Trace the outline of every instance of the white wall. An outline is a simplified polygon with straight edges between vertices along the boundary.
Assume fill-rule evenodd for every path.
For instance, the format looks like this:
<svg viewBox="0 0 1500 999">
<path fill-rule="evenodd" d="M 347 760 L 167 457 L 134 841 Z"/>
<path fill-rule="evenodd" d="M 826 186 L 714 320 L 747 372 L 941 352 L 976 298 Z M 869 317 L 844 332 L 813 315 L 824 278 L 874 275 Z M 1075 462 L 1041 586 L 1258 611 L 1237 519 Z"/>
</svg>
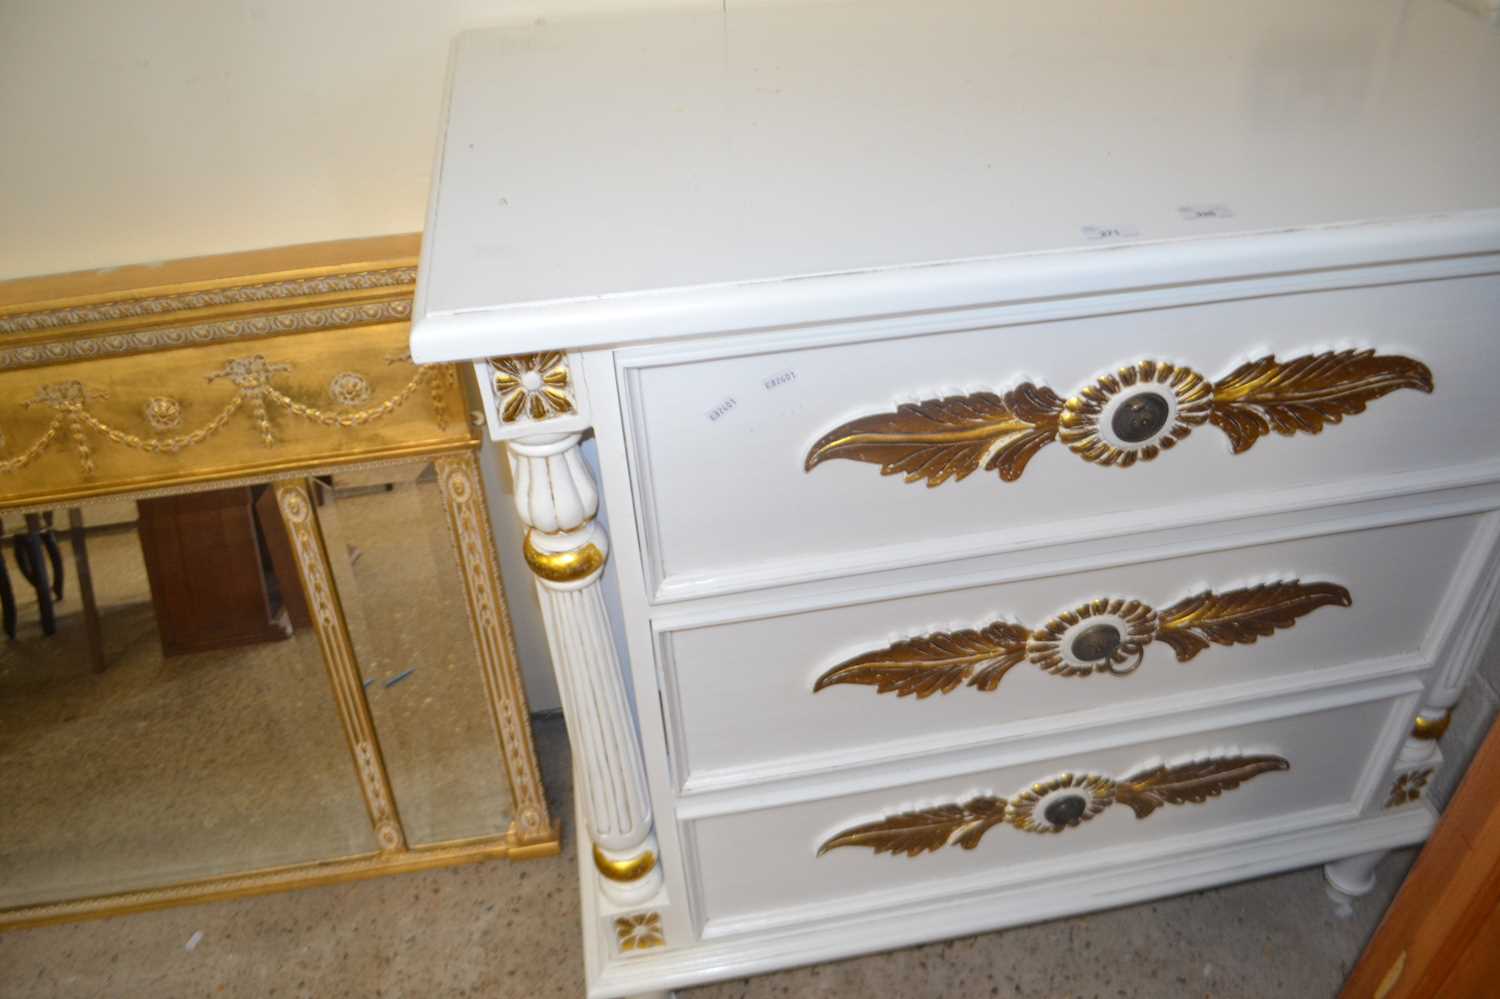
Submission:
<svg viewBox="0 0 1500 999">
<path fill-rule="evenodd" d="M 423 225 L 449 42 L 465 28 L 674 6 L 703 9 L 806 0 L 297 0 L 0 0 L 0 279 L 325 240 L 418 231 Z M 530 579 L 516 555 L 519 526 L 506 496 L 495 497 L 496 531 L 532 707 L 541 710 L 558 706 Z"/>
<path fill-rule="evenodd" d="M 676 6 L 719 9 L 721 0 L 0 0 L 0 278 L 331 239 L 421 230 L 449 41 L 466 27 L 572 16 L 589 10 Z"/>
<path fill-rule="evenodd" d="M 421 230 L 450 39 L 467 27 L 572 16 L 593 10 L 673 6 L 720 7 L 717 0 L 134 0 L 0 0 L 0 279 L 305 242 Z M 531 579 L 519 557 L 520 527 L 492 460 L 486 460 L 492 507 L 528 694 L 534 711 L 556 708 L 558 701 Z"/>
</svg>

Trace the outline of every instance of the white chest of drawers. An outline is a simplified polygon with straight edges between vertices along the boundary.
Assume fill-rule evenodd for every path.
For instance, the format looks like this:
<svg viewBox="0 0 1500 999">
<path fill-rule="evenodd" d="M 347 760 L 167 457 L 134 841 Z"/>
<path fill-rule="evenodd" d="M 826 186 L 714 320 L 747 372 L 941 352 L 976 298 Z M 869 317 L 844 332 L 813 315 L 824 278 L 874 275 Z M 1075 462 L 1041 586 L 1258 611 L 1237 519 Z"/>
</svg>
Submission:
<svg viewBox="0 0 1500 999">
<path fill-rule="evenodd" d="M 1420 790 L 1440 760 L 1435 741 L 1496 620 L 1500 570 L 1500 33 L 1450 2 L 1312 4 L 859 3 L 578 20 L 465 35 L 456 46 L 412 337 L 419 361 L 475 359 L 492 434 L 508 446 L 575 753 L 590 995 L 633 994 L 1042 919 L 1321 862 L 1334 889 L 1357 895 L 1381 851 L 1424 839 L 1435 818 Z"/>
</svg>

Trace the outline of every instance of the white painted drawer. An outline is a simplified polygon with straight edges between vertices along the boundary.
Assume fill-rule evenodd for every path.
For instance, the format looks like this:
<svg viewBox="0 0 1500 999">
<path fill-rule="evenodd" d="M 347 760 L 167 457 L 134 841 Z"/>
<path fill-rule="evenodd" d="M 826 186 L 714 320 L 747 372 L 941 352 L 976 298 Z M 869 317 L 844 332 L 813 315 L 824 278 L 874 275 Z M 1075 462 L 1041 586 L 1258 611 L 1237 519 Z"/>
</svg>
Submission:
<svg viewBox="0 0 1500 999">
<path fill-rule="evenodd" d="M 936 898 L 951 901 L 1099 867 L 1102 888 L 1113 870 L 1174 855 L 1190 861 L 1194 852 L 1348 819 L 1383 803 L 1392 752 L 1415 707 L 1415 683 L 1366 685 L 1288 705 L 1257 705 L 1235 717 L 1193 717 L 1194 730 L 1155 738 L 1143 728 L 1126 745 L 1057 747 L 1044 756 L 986 761 L 972 754 L 962 775 L 777 805 L 750 811 L 692 817 L 684 823 L 684 839 L 696 868 L 697 910 L 707 936 L 841 917 L 864 910 L 890 910 Z M 910 825 L 924 824 L 929 845 L 927 853 L 878 853 L 868 845 L 831 846 L 839 836 L 877 823 L 889 830 L 905 812 Z M 1210 761 L 1199 802 L 1150 804 L 1150 790 L 1184 789 L 1181 772 L 1144 779 L 1153 766 L 1176 767 L 1190 761 Z M 1059 797 L 1084 797 L 1088 817 L 1053 834 L 1019 828 L 1026 820 L 1051 829 L 1044 815 Z M 1060 785 L 1033 804 L 1028 789 L 1054 780 Z M 1244 769 L 1248 757 L 1275 757 L 1264 772 Z M 964 826 L 946 821 L 963 804 L 969 806 Z M 965 829 L 975 838 L 972 850 L 959 844 Z M 1243 778 L 1236 787 L 1221 779 L 1237 770 Z M 909 813 L 938 809 L 921 821 Z M 1138 819 L 1129 801 L 1149 813 Z M 877 845 L 883 837 L 868 834 L 866 842 Z M 1004 810 L 984 798 L 1009 802 Z"/>
<path fill-rule="evenodd" d="M 1500 361 L 1500 277 L 1487 276 L 1263 298 L 929 334 L 939 320 L 916 319 L 834 334 L 803 331 L 686 347 L 660 347 L 622 353 L 620 363 L 649 583 L 658 602 L 833 576 L 869 569 L 1111 535 L 1493 478 L 1500 445 L 1491 419 Z M 882 474 L 879 462 L 849 459 L 849 447 L 826 446 L 830 437 L 889 433 L 908 444 L 927 422 L 950 429 L 966 410 L 994 443 L 992 416 L 975 394 L 1004 392 L 1025 381 L 1051 388 L 1060 403 L 1122 367 L 1149 360 L 1189 366 L 1205 380 L 1166 425 L 1194 424 L 1176 446 L 1126 468 L 1090 462 L 1046 430 L 1029 462 L 1009 461 L 1013 482 L 986 468 L 933 485 Z M 1372 349 L 1392 363 L 1381 382 L 1404 385 L 1352 409 L 1350 386 L 1372 370 L 1333 362 L 1285 371 L 1287 380 L 1235 401 L 1231 374 L 1247 362 L 1272 355 L 1282 363 L 1344 349 Z M 1256 402 L 1314 391 L 1340 422 L 1325 421 L 1320 433 L 1266 434 L 1238 454 L 1216 420 L 1247 425 L 1267 410 Z M 940 420 L 911 419 L 848 428 L 848 422 L 894 413 L 897 403 L 969 395 Z M 1070 435 L 1092 422 L 1115 425 L 1108 406 L 1098 417 L 1074 416 Z M 1282 406 L 1288 425 L 1313 417 Z M 1111 397 L 1115 406 L 1142 385 Z M 1433 391 L 1420 390 L 1430 372 Z"/>
<path fill-rule="evenodd" d="M 1249 698 L 1347 677 L 1387 675 L 1426 666 L 1456 618 L 1496 539 L 1494 515 L 1468 515 L 919 595 L 861 600 L 810 610 L 791 602 L 779 613 L 661 632 L 658 642 L 674 766 L 685 792 L 708 791 L 964 745 L 1081 728 L 1224 698 Z M 1144 645 L 1087 662 L 1066 653 L 1075 636 L 1101 623 Z M 987 691 L 977 685 L 995 663 L 1013 663 Z M 1047 631 L 1048 624 L 1082 608 L 1076 624 Z M 1117 606 L 1122 600 L 1143 602 L 1132 614 Z M 1250 593 L 1249 588 L 1279 581 L 1287 586 Z M 1214 595 L 1207 602 L 1181 603 L 1206 591 Z M 1093 600 L 1115 600 L 1099 614 Z M 890 692 L 869 684 L 890 679 Z"/>
</svg>

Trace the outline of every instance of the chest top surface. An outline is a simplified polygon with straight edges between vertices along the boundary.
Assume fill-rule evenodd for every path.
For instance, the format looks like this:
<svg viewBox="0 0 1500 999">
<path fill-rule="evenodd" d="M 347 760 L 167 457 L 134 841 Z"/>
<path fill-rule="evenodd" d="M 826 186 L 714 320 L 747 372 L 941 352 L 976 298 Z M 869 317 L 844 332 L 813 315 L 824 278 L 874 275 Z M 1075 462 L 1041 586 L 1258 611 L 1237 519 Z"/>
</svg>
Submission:
<svg viewBox="0 0 1500 999">
<path fill-rule="evenodd" d="M 1065 4 L 1034 0 L 955 0 L 923 4 L 878 2 L 598 17 L 468 33 L 456 44 L 416 305 L 414 351 L 421 361 L 712 332 L 839 312 L 826 301 L 858 294 L 874 276 L 909 293 L 875 309 L 929 308 L 973 299 L 972 285 L 1040 266 L 1109 266 L 1135 252 L 1143 262 L 1205 254 L 1255 233 L 1269 255 L 1289 253 L 1288 233 L 1362 263 L 1355 246 L 1388 260 L 1419 231 L 1427 254 L 1500 250 L 1500 31 L 1451 0 L 1265 0 L 1252 4 L 1185 3 Z"/>
</svg>

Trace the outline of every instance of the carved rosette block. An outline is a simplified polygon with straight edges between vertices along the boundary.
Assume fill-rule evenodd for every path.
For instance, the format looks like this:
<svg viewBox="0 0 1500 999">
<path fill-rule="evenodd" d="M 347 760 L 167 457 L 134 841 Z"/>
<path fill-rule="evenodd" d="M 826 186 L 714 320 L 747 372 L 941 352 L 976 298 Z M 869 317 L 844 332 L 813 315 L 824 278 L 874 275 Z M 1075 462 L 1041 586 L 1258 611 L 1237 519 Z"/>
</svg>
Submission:
<svg viewBox="0 0 1500 999">
<path fill-rule="evenodd" d="M 1424 795 L 1428 784 L 1434 772 L 1434 768 L 1427 767 L 1418 769 L 1404 771 L 1396 774 L 1384 805 L 1387 809 L 1399 807 L 1420 800 Z"/>
<path fill-rule="evenodd" d="M 560 351 L 546 351 L 537 353 L 478 359 L 473 364 L 491 436 L 496 440 L 525 439 L 536 435 L 580 432 L 589 429 L 588 397 L 578 356 Z"/>
<path fill-rule="evenodd" d="M 540 422 L 556 415 L 574 413 L 575 407 L 571 392 L 571 376 L 563 352 L 552 351 L 490 359 L 492 383 L 501 422 L 514 423 L 523 418 Z"/>
<path fill-rule="evenodd" d="M 1390 788 L 1383 804 L 1388 809 L 1411 803 L 1425 797 L 1433 776 L 1442 766 L 1444 760 L 1439 741 L 1447 729 L 1452 715 L 1448 712 L 1422 708 L 1414 720 L 1413 727 L 1403 743 L 1392 770 Z"/>
<path fill-rule="evenodd" d="M 599 495 L 579 449 L 579 433 L 527 437 L 507 442 L 518 513 L 528 528 L 523 550 L 536 581 L 573 752 L 578 793 L 602 893 L 616 905 L 636 906 L 654 896 L 663 884 L 639 740 L 600 582 L 608 552 L 607 536 L 595 521 Z"/>
<path fill-rule="evenodd" d="M 660 915 L 654 911 L 645 911 L 616 917 L 613 921 L 615 950 L 617 954 L 624 956 L 641 951 L 664 946 L 665 940 Z"/>
</svg>

